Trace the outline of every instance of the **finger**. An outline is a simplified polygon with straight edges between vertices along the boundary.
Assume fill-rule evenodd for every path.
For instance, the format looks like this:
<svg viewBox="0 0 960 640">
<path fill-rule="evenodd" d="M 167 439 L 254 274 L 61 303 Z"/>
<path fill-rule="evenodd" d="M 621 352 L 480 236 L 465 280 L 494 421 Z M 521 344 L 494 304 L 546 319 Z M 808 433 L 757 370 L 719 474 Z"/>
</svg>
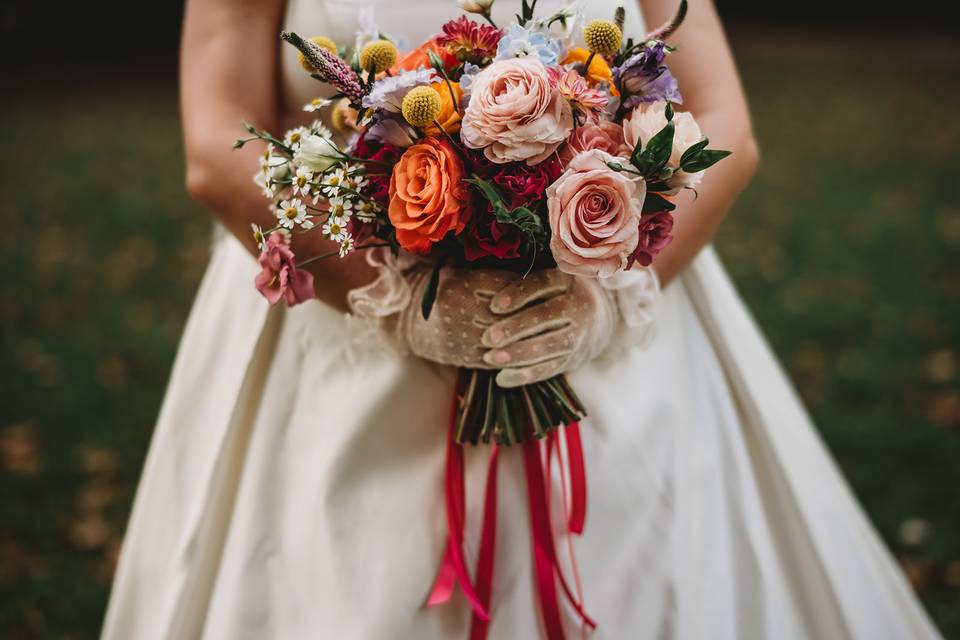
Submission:
<svg viewBox="0 0 960 640">
<path fill-rule="evenodd" d="M 500 387 L 507 388 L 517 387 L 549 379 L 564 371 L 568 357 L 562 357 L 525 367 L 503 369 L 497 373 L 495 380 Z"/>
<path fill-rule="evenodd" d="M 519 311 L 496 322 L 486 329 L 481 339 L 482 344 L 489 348 L 502 348 L 522 339 L 551 330 L 563 328 L 572 322 L 566 315 L 567 300 L 561 297 L 551 299 L 547 301 Z"/>
<path fill-rule="evenodd" d="M 498 292 L 519 279 L 520 275 L 516 273 L 502 270 L 490 270 L 484 269 L 472 271 L 473 276 L 470 281 L 475 294 L 491 300 Z"/>
<path fill-rule="evenodd" d="M 494 349 L 485 353 L 483 358 L 486 363 L 499 368 L 513 368 L 538 364 L 559 357 L 567 356 L 573 352 L 577 341 L 577 337 L 572 326 L 568 326 L 562 329 L 539 335 L 519 341 L 502 349 Z"/>
<path fill-rule="evenodd" d="M 509 314 L 534 302 L 547 299 L 565 292 L 570 288 L 570 277 L 556 269 L 548 269 L 532 273 L 505 286 L 495 295 L 490 307 L 492 312 L 499 314 Z"/>
</svg>

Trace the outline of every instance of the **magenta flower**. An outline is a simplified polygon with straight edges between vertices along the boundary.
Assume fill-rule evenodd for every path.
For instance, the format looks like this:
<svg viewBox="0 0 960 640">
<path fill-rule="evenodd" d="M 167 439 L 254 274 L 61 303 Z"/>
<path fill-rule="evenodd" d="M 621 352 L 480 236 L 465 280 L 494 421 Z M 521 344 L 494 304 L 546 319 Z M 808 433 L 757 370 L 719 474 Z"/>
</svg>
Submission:
<svg viewBox="0 0 960 640">
<path fill-rule="evenodd" d="M 663 211 L 645 214 L 641 217 L 639 224 L 639 240 L 636 248 L 629 258 L 627 270 L 636 262 L 645 267 L 650 265 L 658 253 L 669 244 L 672 239 L 673 217 L 669 211 Z"/>
<path fill-rule="evenodd" d="M 265 247 L 258 259 L 261 269 L 255 280 L 255 286 L 270 304 L 275 304 L 283 297 L 289 307 L 315 297 L 313 274 L 297 269 L 294 254 L 280 233 L 274 233 L 269 236 Z"/>
</svg>

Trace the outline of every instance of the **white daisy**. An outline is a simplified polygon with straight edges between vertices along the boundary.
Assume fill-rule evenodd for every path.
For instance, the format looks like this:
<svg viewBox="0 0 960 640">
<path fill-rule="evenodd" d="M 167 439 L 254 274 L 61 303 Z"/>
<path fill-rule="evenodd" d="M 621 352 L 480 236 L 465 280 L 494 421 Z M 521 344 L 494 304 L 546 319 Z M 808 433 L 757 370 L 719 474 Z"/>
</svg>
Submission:
<svg viewBox="0 0 960 640">
<path fill-rule="evenodd" d="M 258 250 L 263 251 L 266 245 L 266 238 L 261 227 L 255 223 L 251 223 L 251 228 L 253 237 L 257 246 Z"/>
<path fill-rule="evenodd" d="M 365 175 L 359 167 L 355 167 L 347 171 L 344 182 L 344 186 L 354 191 L 359 191 L 366 183 L 366 179 Z"/>
<path fill-rule="evenodd" d="M 353 201 L 340 197 L 331 197 L 328 202 L 329 207 L 328 211 L 331 217 L 341 218 L 345 221 L 349 219 L 353 213 Z"/>
<path fill-rule="evenodd" d="M 346 172 L 341 168 L 339 168 L 334 171 L 325 174 L 321 183 L 324 188 L 324 192 L 330 197 L 337 196 L 346 179 Z"/>
<path fill-rule="evenodd" d="M 354 212 L 358 219 L 364 222 L 372 222 L 378 217 L 379 207 L 372 201 L 368 200 L 366 201 L 359 202 Z"/>
<path fill-rule="evenodd" d="M 342 258 L 354 251 L 354 241 L 352 237 L 348 233 L 341 242 L 338 256 Z"/>
<path fill-rule="evenodd" d="M 345 219 L 331 216 L 327 219 L 322 228 L 322 233 L 330 239 L 341 243 L 348 236 Z"/>
<path fill-rule="evenodd" d="M 286 132 L 284 139 L 284 144 L 292 149 L 296 150 L 300 145 L 302 139 L 310 133 L 307 128 L 300 126 Z"/>
<path fill-rule="evenodd" d="M 277 186 L 275 182 L 274 183 L 266 171 L 261 170 L 256 174 L 254 175 L 253 180 L 256 185 L 261 188 L 261 193 L 266 197 L 271 199 L 276 196 Z"/>
<path fill-rule="evenodd" d="M 299 167 L 297 170 L 295 175 L 292 180 L 292 193 L 295 195 L 299 194 L 304 197 L 309 197 L 312 191 L 313 173 L 304 167 Z"/>
<path fill-rule="evenodd" d="M 308 112 L 314 112 L 318 110 L 331 104 L 332 100 L 325 98 L 321 98 L 317 97 L 319 98 L 315 98 L 303 106 L 303 111 Z"/>
<path fill-rule="evenodd" d="M 329 128 L 327 128 L 321 120 L 314 120 L 309 127 L 311 134 L 320 136 L 328 139 L 332 139 L 333 135 Z"/>
<path fill-rule="evenodd" d="M 281 201 L 279 208 L 276 211 L 276 215 L 281 226 L 286 228 L 291 229 L 297 224 L 303 224 L 307 217 L 306 205 L 299 198 Z"/>
</svg>

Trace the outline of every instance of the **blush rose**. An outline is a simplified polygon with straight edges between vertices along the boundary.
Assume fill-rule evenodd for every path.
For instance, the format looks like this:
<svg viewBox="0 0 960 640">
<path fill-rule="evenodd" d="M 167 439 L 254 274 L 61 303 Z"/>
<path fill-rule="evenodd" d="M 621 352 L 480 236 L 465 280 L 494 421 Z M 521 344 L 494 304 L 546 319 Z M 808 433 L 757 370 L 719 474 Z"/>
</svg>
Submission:
<svg viewBox="0 0 960 640">
<path fill-rule="evenodd" d="M 547 189 L 548 219 L 552 234 L 550 248 L 559 269 L 569 274 L 596 277 L 608 277 L 625 268 L 638 243 L 641 203 L 645 193 L 645 184 L 609 168 L 607 162 L 622 160 L 600 150 L 594 149 L 575 155 L 560 178 Z"/>
</svg>

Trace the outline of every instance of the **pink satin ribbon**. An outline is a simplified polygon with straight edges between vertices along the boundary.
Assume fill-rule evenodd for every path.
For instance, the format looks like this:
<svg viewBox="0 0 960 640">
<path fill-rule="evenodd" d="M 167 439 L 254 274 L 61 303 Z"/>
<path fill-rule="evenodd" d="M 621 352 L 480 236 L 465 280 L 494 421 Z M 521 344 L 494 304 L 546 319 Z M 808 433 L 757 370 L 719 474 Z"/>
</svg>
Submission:
<svg viewBox="0 0 960 640">
<path fill-rule="evenodd" d="M 461 587 L 472 610 L 469 640 L 484 640 L 487 636 L 491 619 L 490 605 L 494 572 L 497 508 L 497 476 L 499 447 L 492 445 L 487 471 L 480 545 L 474 583 L 470 578 L 463 555 L 465 514 L 464 448 L 454 438 L 457 410 L 466 379 L 462 372 L 458 379 L 450 414 L 445 475 L 445 503 L 448 532 L 445 552 L 426 605 L 433 606 L 449 601 L 457 583 Z M 548 640 L 563 640 L 564 634 L 556 583 L 558 577 L 564 594 L 586 627 L 595 628 L 596 624 L 584 610 L 581 598 L 574 596 L 559 565 L 551 525 L 549 491 L 553 451 L 560 452 L 555 430 L 546 438 L 547 458 L 545 466 L 540 441 L 531 439 L 522 444 L 531 522 L 531 533 L 538 598 Z M 570 499 L 569 508 L 564 494 L 565 524 L 571 534 L 582 534 L 586 512 L 586 477 L 578 422 L 572 422 L 564 430 L 570 476 Z M 571 546 L 571 564 L 576 575 L 576 565 Z M 577 574 L 577 587 L 580 592 L 579 578 Z"/>
</svg>

